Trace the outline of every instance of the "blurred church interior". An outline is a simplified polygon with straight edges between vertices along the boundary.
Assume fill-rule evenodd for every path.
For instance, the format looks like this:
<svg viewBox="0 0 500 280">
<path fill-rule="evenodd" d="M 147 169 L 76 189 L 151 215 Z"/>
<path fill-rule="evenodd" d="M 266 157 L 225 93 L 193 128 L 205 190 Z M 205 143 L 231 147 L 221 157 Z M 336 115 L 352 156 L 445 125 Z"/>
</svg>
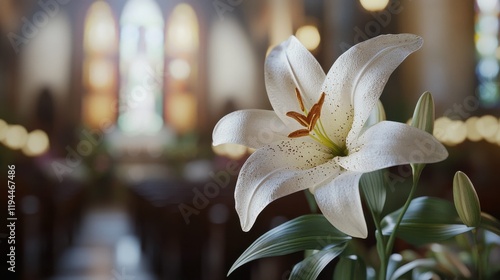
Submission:
<svg viewBox="0 0 500 280">
<path fill-rule="evenodd" d="M 424 47 L 408 58 L 392 75 L 381 98 L 389 120 L 407 122 L 420 95 L 426 90 L 432 93 L 436 103 L 435 136 L 446 145 L 451 155 L 446 161 L 427 167 L 423 174 L 421 193 L 452 199 L 451 187 L 454 171 L 461 170 L 468 174 L 476 187 L 483 210 L 500 218 L 497 174 L 500 163 L 499 0 L 434 1 L 388 0 L 272 0 L 268 1 L 220 0 L 209 1 L 193 0 L 1 0 L 0 8 L 0 164 L 5 182 L 7 165 L 15 165 L 16 237 L 16 263 L 18 279 L 203 279 L 225 279 L 228 269 L 241 253 L 260 235 L 276 225 L 309 211 L 304 193 L 299 193 L 275 202 L 265 209 L 250 232 L 242 232 L 234 207 L 233 192 L 238 170 L 252 151 L 238 145 L 221 151 L 211 147 L 211 130 L 221 117 L 233 110 L 255 108 L 270 109 L 265 89 L 263 66 L 268 50 L 293 34 L 311 51 L 326 71 L 340 54 L 354 44 L 384 33 L 413 33 L 424 37 Z M 235 271 L 226 279 L 285 279 L 301 254 L 255 261 Z M 7 188 L 2 182 L 1 206 L 7 205 Z M 6 236 L 1 229 L 1 251 L 6 253 Z M 408 180 L 403 180 L 395 186 L 405 188 Z M 400 206 L 387 203 L 388 212 Z M 7 212 L 2 208 L 0 218 L 5 221 Z M 431 182 L 434 188 L 425 190 L 425 182 Z"/>
</svg>

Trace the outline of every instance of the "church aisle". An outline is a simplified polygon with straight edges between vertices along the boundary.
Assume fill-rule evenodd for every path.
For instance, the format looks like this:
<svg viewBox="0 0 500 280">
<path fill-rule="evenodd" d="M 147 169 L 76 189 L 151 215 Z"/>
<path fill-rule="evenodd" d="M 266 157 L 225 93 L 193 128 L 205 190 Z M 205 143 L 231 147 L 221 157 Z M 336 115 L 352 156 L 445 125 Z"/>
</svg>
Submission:
<svg viewBox="0 0 500 280">
<path fill-rule="evenodd" d="M 146 260 L 142 255 L 138 238 L 134 235 L 131 222 L 128 215 L 124 210 L 117 208 L 95 208 L 87 211 L 73 245 L 66 250 L 58 261 L 56 269 L 56 275 L 49 280 L 57 280 L 128 280 L 137 279 L 146 280 L 153 280 L 157 279 L 150 271 Z"/>
</svg>

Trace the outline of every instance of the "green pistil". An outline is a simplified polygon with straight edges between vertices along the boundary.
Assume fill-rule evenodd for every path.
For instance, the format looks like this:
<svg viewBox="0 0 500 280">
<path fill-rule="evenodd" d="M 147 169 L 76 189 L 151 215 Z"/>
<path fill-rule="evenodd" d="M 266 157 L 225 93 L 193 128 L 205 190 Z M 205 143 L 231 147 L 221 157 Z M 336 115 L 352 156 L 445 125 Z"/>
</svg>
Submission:
<svg viewBox="0 0 500 280">
<path fill-rule="evenodd" d="M 294 119 L 306 128 L 295 131 L 289 134 L 289 137 L 295 138 L 304 136 L 308 135 L 317 142 L 331 150 L 333 156 L 346 156 L 348 153 L 347 149 L 345 145 L 339 146 L 328 137 L 321 120 L 320 116 L 321 108 L 324 102 L 325 95 L 324 91 L 321 95 L 317 103 L 312 106 L 310 111 L 305 108 L 300 92 L 296 87 L 295 92 L 303 115 L 299 113 L 292 111 L 287 113 L 286 115 Z M 309 116 L 310 112 L 314 115 Z M 311 130 L 311 126 L 315 126 Z M 312 131 L 315 134 L 311 134 Z M 311 111 L 315 110 L 314 112 Z"/>
<path fill-rule="evenodd" d="M 345 147 L 341 147 L 333 142 L 330 138 L 327 137 L 323 127 L 321 123 L 318 124 L 321 124 L 312 130 L 315 132 L 316 136 L 310 134 L 311 139 L 312 138 L 319 143 L 325 146 L 331 150 L 333 155 L 336 156 L 343 156 L 347 155 L 347 150 Z"/>
</svg>

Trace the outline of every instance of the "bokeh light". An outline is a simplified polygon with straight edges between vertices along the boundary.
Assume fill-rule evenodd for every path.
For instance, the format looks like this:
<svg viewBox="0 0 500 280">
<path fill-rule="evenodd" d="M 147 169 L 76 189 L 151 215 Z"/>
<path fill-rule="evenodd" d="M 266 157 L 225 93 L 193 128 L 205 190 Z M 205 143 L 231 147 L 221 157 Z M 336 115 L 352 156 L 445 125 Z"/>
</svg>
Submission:
<svg viewBox="0 0 500 280">
<path fill-rule="evenodd" d="M 491 35 L 481 34 L 478 39 L 476 44 L 476 48 L 479 53 L 483 56 L 491 55 L 496 53 L 496 49 L 498 46 L 498 39 L 493 35 Z"/>
<path fill-rule="evenodd" d="M 7 131 L 8 128 L 8 124 L 2 119 L 0 119 L 0 141 L 3 141 L 4 137 L 5 138 Z"/>
<path fill-rule="evenodd" d="M 467 119 L 465 123 L 467 128 L 467 139 L 474 142 L 480 141 L 482 138 L 481 134 L 478 132 L 476 124 L 478 117 L 472 117 L 468 119 Z"/>
<path fill-rule="evenodd" d="M 382 10 L 388 5 L 389 1 L 390 0 L 360 0 L 360 2 L 363 8 L 368 11 L 380 11 Z"/>
<path fill-rule="evenodd" d="M 448 126 L 447 131 L 447 135 L 446 139 L 448 144 L 452 145 L 456 145 L 462 143 L 467 137 L 467 128 L 464 122 L 459 120 L 455 120 L 457 121 L 451 121 Z"/>
<path fill-rule="evenodd" d="M 499 66 L 497 60 L 494 58 L 484 58 L 479 61 L 479 62 L 477 66 L 477 70 L 479 75 L 483 77 L 488 79 L 492 79 L 496 77 L 498 75 L 499 71 Z"/>
<path fill-rule="evenodd" d="M 436 138 L 438 140 L 441 142 L 445 142 L 447 141 L 446 136 L 447 132 L 447 128 L 451 121 L 449 118 L 445 117 L 441 117 L 435 120 L 433 134 Z"/>
<path fill-rule="evenodd" d="M 47 135 L 44 131 L 40 130 L 34 130 L 28 134 L 26 144 L 23 148 L 23 153 L 28 156 L 38 156 L 44 153 L 48 150 L 49 146 L 49 139 Z"/>
<path fill-rule="evenodd" d="M 481 117 L 475 116 L 471 117 L 464 121 L 460 120 L 453 120 L 447 117 L 440 117 L 435 120 L 433 134 L 437 140 L 446 145 L 453 146 L 460 144 L 467 140 L 474 142 L 484 140 L 490 143 L 500 145 L 500 119 L 491 115 L 486 115 Z"/>
<path fill-rule="evenodd" d="M 491 15 L 484 15 L 486 16 L 481 16 L 478 21 L 478 27 L 477 25 L 478 30 L 486 34 L 497 34 L 499 25 L 498 20 L 495 16 Z"/>
<path fill-rule="evenodd" d="M 5 137 L 3 141 L 4 144 L 9 148 L 15 150 L 22 149 L 20 148 L 24 147 L 27 141 L 28 135 L 27 131 L 23 126 L 19 125 L 10 125 L 7 129 Z"/>
<path fill-rule="evenodd" d="M 321 39 L 320 34 L 317 27 L 313 25 L 304 25 L 297 30 L 295 35 L 298 39 L 308 50 L 313 51 L 319 46 Z"/>
<path fill-rule="evenodd" d="M 234 160 L 240 159 L 248 153 L 248 148 L 245 146 L 237 144 L 227 143 L 229 144 L 225 144 L 211 147 L 216 155 L 227 157 Z"/>
<path fill-rule="evenodd" d="M 173 59 L 169 64 L 169 71 L 172 77 L 178 80 L 184 80 L 188 78 L 191 72 L 191 68 L 189 64 L 186 60 L 180 59 Z"/>
<path fill-rule="evenodd" d="M 492 12 L 497 9 L 497 0 L 477 0 L 477 3 L 479 8 L 483 13 L 487 13 Z"/>
<path fill-rule="evenodd" d="M 477 120 L 476 125 L 477 130 L 482 137 L 489 142 L 493 142 L 492 143 L 496 142 L 494 139 L 496 135 L 496 133 L 498 129 L 498 119 L 490 115 L 486 115 L 481 117 Z"/>
</svg>

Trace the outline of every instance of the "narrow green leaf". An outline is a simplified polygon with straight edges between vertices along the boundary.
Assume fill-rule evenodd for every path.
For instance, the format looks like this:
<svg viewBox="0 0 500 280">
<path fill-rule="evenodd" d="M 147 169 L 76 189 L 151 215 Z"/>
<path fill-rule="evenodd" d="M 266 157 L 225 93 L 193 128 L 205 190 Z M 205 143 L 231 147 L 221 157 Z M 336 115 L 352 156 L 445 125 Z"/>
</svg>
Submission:
<svg viewBox="0 0 500 280">
<path fill-rule="evenodd" d="M 378 170 L 363 174 L 360 180 L 360 185 L 363 192 L 368 206 L 375 214 L 380 215 L 382 212 L 385 204 L 386 196 L 386 190 L 384 178 L 384 170 Z"/>
<path fill-rule="evenodd" d="M 242 265 L 256 259 L 267 257 L 284 255 L 305 250 L 318 250 L 330 245 L 337 246 L 345 243 L 352 238 L 344 234 L 333 227 L 323 215 L 317 214 L 304 215 L 292 220 L 272 229 L 260 237 L 252 244 L 245 251 L 235 262 L 229 271 L 228 275 Z"/>
<path fill-rule="evenodd" d="M 430 269 L 432 268 L 418 267 L 412 271 L 412 278 L 410 279 L 441 279 L 440 275 L 439 275 L 431 270 Z"/>
<path fill-rule="evenodd" d="M 419 245 L 427 243 L 443 241 L 459 234 L 472 230 L 473 228 L 462 224 L 453 204 L 450 202 L 442 199 L 429 197 L 420 197 L 412 200 L 408 209 L 404 216 L 402 221 L 398 229 L 397 236 L 412 244 Z M 385 235 L 390 235 L 395 225 L 395 222 L 401 210 L 400 209 L 384 217 L 382 221 L 382 233 Z"/>
<path fill-rule="evenodd" d="M 295 265 L 288 280 L 314 280 L 319 275 L 326 265 L 343 252 L 346 247 L 346 243 L 339 245 L 332 245 L 328 246 L 322 250 L 308 257 Z"/>
<path fill-rule="evenodd" d="M 486 246 L 499 247 L 500 247 L 500 236 L 496 234 L 491 231 L 487 230 L 485 230 L 484 233 L 484 242 Z"/>
<path fill-rule="evenodd" d="M 429 92 L 424 92 L 419 99 L 415 108 L 411 123 L 411 126 L 418 128 L 427 132 L 433 135 L 435 113 L 434 102 L 432 96 Z M 425 164 L 411 164 L 412 170 L 415 178 L 419 178 L 420 174 L 425 166 Z"/>
<path fill-rule="evenodd" d="M 317 213 L 318 211 L 318 207 L 315 199 L 313 194 L 308 190 L 304 190 L 304 193 L 310 209 L 311 211 L 311 213 Z"/>
<path fill-rule="evenodd" d="M 454 203 L 459 216 L 465 225 L 472 227 L 476 227 L 480 224 L 481 220 L 481 211 L 480 206 L 479 199 L 472 183 L 466 174 L 458 170 L 455 175 L 453 181 L 453 191 Z"/>
<path fill-rule="evenodd" d="M 367 269 L 365 264 L 362 259 L 355 255 L 351 255 L 346 257 L 341 257 L 335 268 L 334 275 L 334 279 L 357 280 L 363 280 L 367 279 Z"/>
<path fill-rule="evenodd" d="M 452 274 L 457 278 L 462 279 L 469 279 L 473 275 L 465 263 L 457 256 L 456 252 L 446 246 L 439 244 L 432 244 L 430 247 L 430 251 L 431 253 L 429 257 L 431 257 L 436 260 L 439 266 L 442 270 L 447 271 Z"/>
<path fill-rule="evenodd" d="M 389 279 L 394 273 L 400 265 L 402 263 L 403 259 L 402 255 L 398 254 L 392 254 L 389 258 L 386 275 L 387 275 L 386 279 Z"/>
<path fill-rule="evenodd" d="M 435 260 L 431 259 L 418 259 L 416 260 L 408 263 L 400 267 L 395 271 L 390 279 L 393 280 L 399 279 L 404 275 L 414 269 L 420 267 L 432 268 L 436 266 L 437 264 Z"/>
<path fill-rule="evenodd" d="M 498 220 L 494 217 L 486 213 L 482 212 L 481 213 L 481 220 L 480 227 L 494 233 L 499 236 L 500 236 L 500 221 Z"/>
<path fill-rule="evenodd" d="M 484 241 L 485 247 L 483 250 L 482 255 L 483 263 L 484 267 L 485 267 L 483 271 L 486 271 L 485 275 L 500 275 L 500 265 L 498 265 L 498 261 L 491 257 L 493 252 L 500 250 L 500 235 L 497 233 L 493 233 L 492 231 L 486 230 L 484 233 Z"/>
</svg>

